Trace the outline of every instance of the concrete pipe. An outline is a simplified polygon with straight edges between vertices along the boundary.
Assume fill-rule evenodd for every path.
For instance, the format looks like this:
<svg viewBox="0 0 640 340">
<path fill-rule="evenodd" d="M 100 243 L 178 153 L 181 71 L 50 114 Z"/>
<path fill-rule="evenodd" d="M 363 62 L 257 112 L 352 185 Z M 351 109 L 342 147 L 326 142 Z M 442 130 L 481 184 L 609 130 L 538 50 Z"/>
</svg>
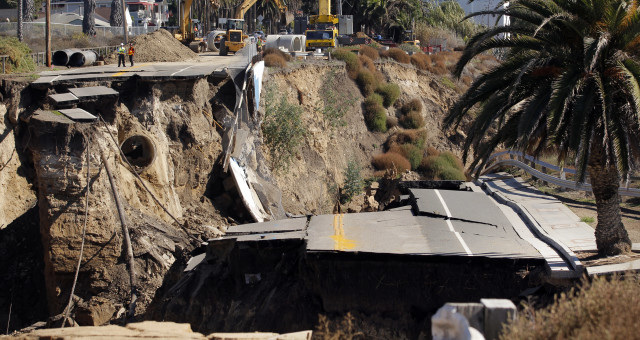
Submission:
<svg viewBox="0 0 640 340">
<path fill-rule="evenodd" d="M 279 46 L 291 52 L 301 52 L 305 50 L 305 35 L 281 35 L 279 41 Z"/>
<path fill-rule="evenodd" d="M 95 52 L 89 50 L 85 51 L 80 51 L 73 54 L 69 62 L 69 65 L 75 67 L 89 66 L 96 62 L 97 57 Z"/>
<path fill-rule="evenodd" d="M 130 164 L 134 166 L 137 172 L 141 172 L 148 168 L 153 162 L 156 156 L 156 149 L 154 144 L 149 137 L 142 135 L 132 135 L 125 140 L 121 145 L 121 149 Z"/>
<path fill-rule="evenodd" d="M 266 39 L 265 48 L 273 48 L 278 49 L 279 47 L 279 45 L 278 45 L 281 35 L 268 35 Z"/>
<path fill-rule="evenodd" d="M 64 50 L 59 50 L 54 52 L 52 57 L 52 61 L 53 65 L 60 66 L 67 66 L 69 63 L 73 54 L 81 51 L 78 49 L 66 49 Z"/>
<path fill-rule="evenodd" d="M 219 39 L 216 43 L 216 37 L 220 36 L 222 38 L 226 33 L 225 31 L 217 30 L 209 32 L 207 36 L 208 50 L 214 52 L 218 52 L 219 50 Z"/>
</svg>

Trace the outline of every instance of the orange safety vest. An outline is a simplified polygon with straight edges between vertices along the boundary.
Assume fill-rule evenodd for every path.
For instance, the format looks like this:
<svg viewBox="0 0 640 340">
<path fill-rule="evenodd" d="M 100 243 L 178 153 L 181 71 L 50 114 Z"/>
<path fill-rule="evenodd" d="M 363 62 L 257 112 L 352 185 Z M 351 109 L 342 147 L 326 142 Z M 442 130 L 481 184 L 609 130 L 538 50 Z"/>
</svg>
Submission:
<svg viewBox="0 0 640 340">
<path fill-rule="evenodd" d="M 135 51 L 134 47 L 132 45 L 130 48 L 129 46 L 128 53 L 126 54 L 130 55 L 133 55 Z"/>
</svg>

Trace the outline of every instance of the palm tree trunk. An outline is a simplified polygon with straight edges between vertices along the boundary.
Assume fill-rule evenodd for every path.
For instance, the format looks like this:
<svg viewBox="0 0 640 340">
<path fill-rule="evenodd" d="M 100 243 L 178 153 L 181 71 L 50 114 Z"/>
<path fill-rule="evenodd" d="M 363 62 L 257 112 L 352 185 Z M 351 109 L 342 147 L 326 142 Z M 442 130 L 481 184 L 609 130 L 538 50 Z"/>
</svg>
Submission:
<svg viewBox="0 0 640 340">
<path fill-rule="evenodd" d="M 119 0 L 112 0 L 111 7 L 110 19 L 110 23 L 111 27 L 122 27 L 124 19 L 122 15 L 122 2 Z"/>
<path fill-rule="evenodd" d="M 84 6 L 83 29 L 83 33 L 91 37 L 92 37 L 96 34 L 95 27 L 95 19 L 94 15 L 96 4 L 96 0 L 84 0 Z"/>
<path fill-rule="evenodd" d="M 22 0 L 24 1 L 24 5 L 23 20 L 26 22 L 31 22 L 33 21 L 34 11 L 35 7 L 34 0 Z"/>
<path fill-rule="evenodd" d="M 22 0 L 18 0 L 17 3 L 18 7 L 17 26 L 17 37 L 20 42 L 24 41 L 23 40 L 23 17 L 24 9 L 23 2 Z"/>
<path fill-rule="evenodd" d="M 630 251 L 632 243 L 624 226 L 621 219 L 620 196 L 618 192 L 620 178 L 616 167 L 612 164 L 607 165 L 605 161 L 604 149 L 601 143 L 594 142 L 591 149 L 591 154 L 588 167 L 589 174 L 594 196 L 596 200 L 597 216 L 597 226 L 595 232 L 596 244 L 599 253 L 603 255 L 616 255 Z M 595 137 L 595 140 L 602 140 Z"/>
</svg>

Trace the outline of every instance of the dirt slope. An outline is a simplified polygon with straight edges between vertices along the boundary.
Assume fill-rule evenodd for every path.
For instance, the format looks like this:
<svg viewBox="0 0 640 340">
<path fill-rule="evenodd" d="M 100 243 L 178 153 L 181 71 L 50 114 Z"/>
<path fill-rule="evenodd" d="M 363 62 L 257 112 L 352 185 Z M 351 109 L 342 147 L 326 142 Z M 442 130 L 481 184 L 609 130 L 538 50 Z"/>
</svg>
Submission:
<svg viewBox="0 0 640 340">
<path fill-rule="evenodd" d="M 308 132 L 297 158 L 287 171 L 276 171 L 276 181 L 283 194 L 283 206 L 288 212 L 296 214 L 311 214 L 330 213 L 335 203 L 336 188 L 344 183 L 344 172 L 350 160 L 355 160 L 363 169 L 362 174 L 364 178 L 371 178 L 374 171 L 370 164 L 373 155 L 383 152 L 382 146 L 388 137 L 399 128 L 392 128 L 386 133 L 370 132 L 365 123 L 362 111 L 362 102 L 364 98 L 354 81 L 347 77 L 343 61 L 317 61 L 300 65 L 292 65 L 287 69 L 269 68 L 264 81 L 265 86 L 275 86 L 278 90 L 278 96 L 287 97 L 290 103 L 299 104 L 303 109 L 303 120 Z M 427 146 L 433 146 L 442 151 L 450 150 L 460 155 L 460 149 L 442 131 L 442 117 L 457 95 L 455 91 L 440 84 L 437 77 L 428 73 L 419 71 L 412 66 L 389 61 L 375 64 L 387 80 L 400 86 L 401 94 L 396 106 L 388 109 L 388 116 L 394 116 L 399 107 L 405 102 L 415 98 L 421 99 L 423 103 L 423 115 L 428 133 Z M 339 97 L 349 108 L 343 119 L 345 124 L 332 125 L 330 120 L 325 119 L 321 113 L 323 105 L 323 84 L 329 80 Z"/>
</svg>

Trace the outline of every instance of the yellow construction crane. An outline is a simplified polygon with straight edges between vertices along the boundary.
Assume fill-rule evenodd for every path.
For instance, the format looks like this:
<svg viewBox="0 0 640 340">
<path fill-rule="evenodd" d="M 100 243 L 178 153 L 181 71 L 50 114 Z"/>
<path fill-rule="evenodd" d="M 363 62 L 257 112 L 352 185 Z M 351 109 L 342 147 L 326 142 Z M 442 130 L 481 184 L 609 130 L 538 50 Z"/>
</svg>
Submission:
<svg viewBox="0 0 640 340">
<path fill-rule="evenodd" d="M 244 32 L 244 15 L 258 0 L 245 0 L 236 10 L 234 18 L 228 18 L 224 27 L 226 31 L 226 33 L 220 41 L 220 50 L 219 55 L 224 56 L 231 52 L 236 52 L 245 47 L 245 42 L 243 41 L 249 37 Z M 287 7 L 282 0 L 273 0 L 283 15 L 287 12 Z"/>
<path fill-rule="evenodd" d="M 320 47 L 326 48 L 329 47 L 337 47 L 338 30 L 336 26 L 339 22 L 338 16 L 331 14 L 331 0 L 319 0 L 319 11 L 318 15 L 312 15 L 309 19 L 309 26 L 305 33 L 306 35 L 306 49 L 312 49 Z"/>
</svg>

